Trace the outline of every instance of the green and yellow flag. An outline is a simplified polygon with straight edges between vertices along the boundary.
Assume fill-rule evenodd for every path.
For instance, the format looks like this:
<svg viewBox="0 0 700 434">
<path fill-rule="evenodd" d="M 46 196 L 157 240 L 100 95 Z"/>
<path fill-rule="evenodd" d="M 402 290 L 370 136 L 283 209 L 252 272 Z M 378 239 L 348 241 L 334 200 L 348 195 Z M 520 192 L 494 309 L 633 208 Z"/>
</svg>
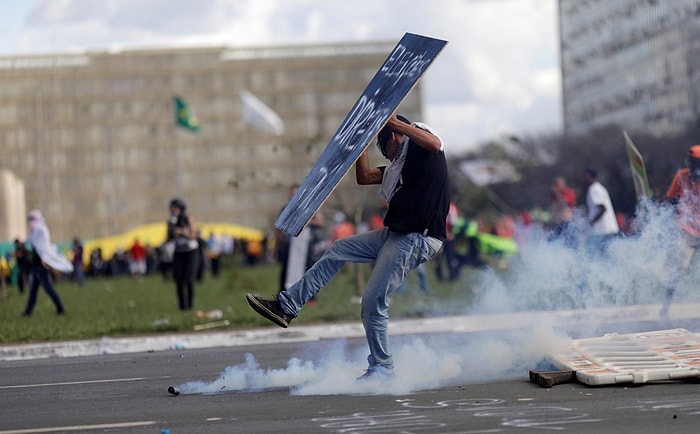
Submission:
<svg viewBox="0 0 700 434">
<path fill-rule="evenodd" d="M 198 132 L 200 127 L 199 122 L 194 112 L 190 107 L 185 100 L 178 96 L 174 96 L 175 110 L 175 121 L 177 125 L 194 132 Z"/>
<path fill-rule="evenodd" d="M 644 159 L 632 141 L 627 132 L 623 130 L 623 134 L 627 151 L 631 173 L 634 184 L 635 190 L 638 200 L 647 199 L 652 198 L 652 193 L 648 181 Z"/>
</svg>

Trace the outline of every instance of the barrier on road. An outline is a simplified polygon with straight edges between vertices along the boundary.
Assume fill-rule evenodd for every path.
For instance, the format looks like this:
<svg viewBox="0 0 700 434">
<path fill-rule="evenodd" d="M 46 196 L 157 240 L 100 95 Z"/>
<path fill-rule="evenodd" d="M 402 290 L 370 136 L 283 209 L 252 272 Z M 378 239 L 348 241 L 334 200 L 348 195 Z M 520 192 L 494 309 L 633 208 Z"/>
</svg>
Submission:
<svg viewBox="0 0 700 434">
<path fill-rule="evenodd" d="M 552 361 L 560 369 L 574 371 L 577 380 L 588 385 L 604 385 L 626 383 L 644 383 L 658 381 L 679 380 L 700 377 L 700 337 L 681 328 L 623 335 L 609 334 L 602 337 L 572 340 L 571 345 L 568 349 L 560 353 L 552 355 Z"/>
</svg>

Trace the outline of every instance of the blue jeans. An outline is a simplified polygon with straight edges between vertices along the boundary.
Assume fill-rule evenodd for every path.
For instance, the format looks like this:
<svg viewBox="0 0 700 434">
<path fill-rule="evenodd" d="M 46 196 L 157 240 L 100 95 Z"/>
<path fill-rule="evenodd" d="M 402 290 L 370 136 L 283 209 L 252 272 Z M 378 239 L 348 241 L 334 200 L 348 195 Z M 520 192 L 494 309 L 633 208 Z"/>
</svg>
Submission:
<svg viewBox="0 0 700 434">
<path fill-rule="evenodd" d="M 84 273 L 83 266 L 82 262 L 78 262 L 73 264 L 74 270 L 73 279 L 80 285 L 78 286 L 83 286 L 84 282 Z"/>
<path fill-rule="evenodd" d="M 432 258 L 436 252 L 429 244 L 426 237 L 418 233 L 400 234 L 384 228 L 341 239 L 332 244 L 328 251 L 308 270 L 300 280 L 279 294 L 280 304 L 287 314 L 296 317 L 305 303 L 313 297 L 336 275 L 346 262 L 365 263 L 374 263 L 374 268 L 365 288 L 362 298 L 361 316 L 370 352 L 368 358 L 369 370 L 372 371 L 378 367 L 393 369 L 393 361 L 388 349 L 388 297 L 402 285 L 408 273 L 419 265 Z"/>
<path fill-rule="evenodd" d="M 24 313 L 27 316 L 31 315 L 35 305 L 39 284 L 43 285 L 45 291 L 51 299 L 56 307 L 57 313 L 61 314 L 64 313 L 64 308 L 60 298 L 51 281 L 50 272 L 49 270 L 40 265 L 33 265 L 31 269 L 31 280 L 28 301 Z"/>
<path fill-rule="evenodd" d="M 589 234 L 586 241 L 587 253 L 593 256 L 604 256 L 607 254 L 607 250 L 609 243 L 619 234 L 616 233 L 612 234 Z"/>
</svg>

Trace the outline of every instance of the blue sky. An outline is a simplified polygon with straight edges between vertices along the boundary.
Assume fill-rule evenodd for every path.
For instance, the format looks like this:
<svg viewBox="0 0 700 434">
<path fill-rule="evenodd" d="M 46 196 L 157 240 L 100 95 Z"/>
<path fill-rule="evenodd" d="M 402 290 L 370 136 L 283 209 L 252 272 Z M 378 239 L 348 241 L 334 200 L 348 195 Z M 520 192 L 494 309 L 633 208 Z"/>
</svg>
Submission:
<svg viewBox="0 0 700 434">
<path fill-rule="evenodd" d="M 535 135 L 560 131 L 561 125 L 560 79 L 555 0 L 359 0 L 352 2 L 340 0 L 139 0 L 4 0 L 0 5 L 0 56 L 130 48 L 211 45 L 235 46 L 381 40 L 398 41 L 406 31 L 448 40 L 449 44 L 423 79 L 427 122 L 443 137 L 449 151 L 459 152 L 470 149 L 485 141 L 512 134 Z"/>
</svg>

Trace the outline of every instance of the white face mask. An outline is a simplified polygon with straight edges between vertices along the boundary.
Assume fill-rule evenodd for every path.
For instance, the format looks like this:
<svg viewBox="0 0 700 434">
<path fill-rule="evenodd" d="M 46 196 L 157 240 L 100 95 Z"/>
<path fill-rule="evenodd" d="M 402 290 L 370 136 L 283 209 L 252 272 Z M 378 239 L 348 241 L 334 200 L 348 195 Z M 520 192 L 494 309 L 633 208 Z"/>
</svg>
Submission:
<svg viewBox="0 0 700 434">
<path fill-rule="evenodd" d="M 404 139 L 401 144 L 389 166 L 386 167 L 384 171 L 380 192 L 380 196 L 388 203 L 391 199 L 397 190 L 401 176 L 401 174 L 406 157 L 409 139 L 408 136 L 404 136 Z"/>
</svg>

